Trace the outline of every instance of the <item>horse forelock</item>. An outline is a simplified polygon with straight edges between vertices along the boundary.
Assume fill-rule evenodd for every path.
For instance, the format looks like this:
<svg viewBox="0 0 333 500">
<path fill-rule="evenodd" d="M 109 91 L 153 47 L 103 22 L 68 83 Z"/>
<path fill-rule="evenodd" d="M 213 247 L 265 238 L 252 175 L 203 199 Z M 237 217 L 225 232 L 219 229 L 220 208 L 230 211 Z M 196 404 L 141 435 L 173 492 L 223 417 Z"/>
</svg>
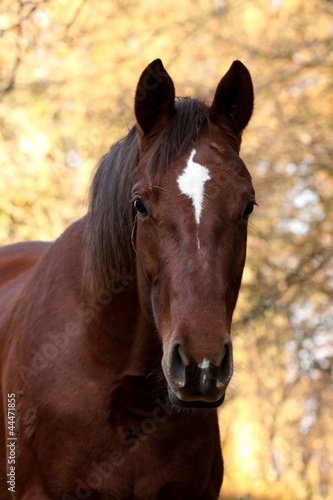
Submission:
<svg viewBox="0 0 333 500">
<path fill-rule="evenodd" d="M 208 123 L 209 108 L 200 100 L 189 98 L 178 98 L 176 101 L 176 113 L 165 128 L 161 129 L 147 168 L 150 174 L 155 177 L 163 174 L 170 164 L 175 160 L 186 154 L 190 145 L 194 145 L 198 137 L 200 131 L 205 123 Z"/>
<path fill-rule="evenodd" d="M 96 294 L 106 291 L 121 290 L 135 282 L 135 251 L 132 244 L 135 217 L 131 201 L 132 175 L 140 160 L 140 146 L 136 126 L 134 126 L 125 137 L 115 143 L 107 154 L 103 156 L 96 169 L 90 190 L 85 240 L 84 286 L 89 289 L 91 293 Z M 171 163 L 186 154 L 190 145 L 194 145 L 203 125 L 208 122 L 208 107 L 199 100 L 188 98 L 181 98 L 176 101 L 176 113 L 170 122 L 154 137 L 147 167 L 147 176 L 155 180 L 160 178 Z"/>
</svg>

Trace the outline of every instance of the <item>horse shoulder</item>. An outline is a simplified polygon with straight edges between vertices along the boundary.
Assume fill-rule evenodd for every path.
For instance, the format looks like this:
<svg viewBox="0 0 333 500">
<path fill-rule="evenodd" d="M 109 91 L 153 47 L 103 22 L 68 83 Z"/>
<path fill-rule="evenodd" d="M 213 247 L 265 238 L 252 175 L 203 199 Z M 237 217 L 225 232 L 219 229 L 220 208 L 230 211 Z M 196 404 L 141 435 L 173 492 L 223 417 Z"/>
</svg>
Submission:
<svg viewBox="0 0 333 500">
<path fill-rule="evenodd" d="M 52 243 L 48 242 L 35 241 L 31 242 L 23 242 L 5 246 L 0 248 L 0 287 L 6 286 L 10 281 L 19 278 L 24 273 L 28 272 L 36 265 L 40 258 L 44 255 L 51 245 Z"/>
</svg>

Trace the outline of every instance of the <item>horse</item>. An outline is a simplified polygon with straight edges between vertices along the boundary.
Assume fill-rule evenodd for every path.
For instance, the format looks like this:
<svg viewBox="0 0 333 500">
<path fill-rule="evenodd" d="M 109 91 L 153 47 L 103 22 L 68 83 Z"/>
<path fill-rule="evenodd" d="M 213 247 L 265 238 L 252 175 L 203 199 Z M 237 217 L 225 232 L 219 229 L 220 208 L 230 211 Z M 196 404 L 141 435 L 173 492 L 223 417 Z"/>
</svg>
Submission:
<svg viewBox="0 0 333 500">
<path fill-rule="evenodd" d="M 251 118 L 253 107 L 253 87 L 249 70 L 239 61 L 234 61 L 217 86 L 211 105 L 194 98 L 176 98 L 174 84 L 159 58 L 145 68 L 137 84 L 134 102 L 135 124 L 122 139 L 115 143 L 98 164 L 92 181 L 87 214 L 69 226 L 55 242 L 24 242 L 3 247 L 0 252 L 0 337 L 2 386 L 0 488 L 0 499 L 179 500 L 217 500 L 224 475 L 217 410 L 222 403 L 233 372 L 231 322 L 239 291 L 245 261 L 248 220 L 256 202 L 250 174 L 239 155 L 243 131 Z"/>
</svg>

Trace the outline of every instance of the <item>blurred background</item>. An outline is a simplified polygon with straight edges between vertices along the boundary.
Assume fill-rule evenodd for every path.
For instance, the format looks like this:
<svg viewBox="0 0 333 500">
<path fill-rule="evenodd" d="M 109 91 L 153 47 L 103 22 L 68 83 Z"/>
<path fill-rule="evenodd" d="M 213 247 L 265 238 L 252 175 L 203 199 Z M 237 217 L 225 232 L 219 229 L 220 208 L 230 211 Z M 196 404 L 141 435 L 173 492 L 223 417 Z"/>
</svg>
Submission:
<svg viewBox="0 0 333 500">
<path fill-rule="evenodd" d="M 220 79 L 234 59 L 239 59 L 249 68 L 254 82 L 256 98 L 255 112 L 243 140 L 242 155 L 252 174 L 259 205 L 251 219 L 247 263 L 233 328 L 235 346 L 236 370 L 226 402 L 220 412 L 220 425 L 226 466 L 223 499 L 321 500 L 333 498 L 333 211 L 333 0 L 167 0 L 97 0 L 0 0 L 0 243 L 5 244 L 21 240 L 54 239 L 73 221 L 86 212 L 86 197 L 92 171 L 98 159 L 133 123 L 133 96 L 140 73 L 151 60 L 160 56 L 175 82 L 178 95 L 200 96 L 209 102 Z"/>
</svg>

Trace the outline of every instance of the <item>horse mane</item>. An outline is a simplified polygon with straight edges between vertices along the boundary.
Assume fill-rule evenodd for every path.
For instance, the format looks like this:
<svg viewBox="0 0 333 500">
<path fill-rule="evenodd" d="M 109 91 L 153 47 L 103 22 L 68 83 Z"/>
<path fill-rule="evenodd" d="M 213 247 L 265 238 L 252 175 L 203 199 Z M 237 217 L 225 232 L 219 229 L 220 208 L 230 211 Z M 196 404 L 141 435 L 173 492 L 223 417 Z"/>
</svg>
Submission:
<svg viewBox="0 0 333 500">
<path fill-rule="evenodd" d="M 96 168 L 90 190 L 85 239 L 84 273 L 83 277 L 84 285 L 93 294 L 98 294 L 107 290 L 113 292 L 125 288 L 135 276 L 135 251 L 132 244 L 135 215 L 131 201 L 132 175 L 139 162 L 140 151 L 136 125 L 130 129 L 127 135 L 114 144 L 107 154 L 103 156 Z M 176 112 L 172 119 L 156 138 L 156 143 L 148 168 L 150 173 L 161 176 L 170 163 L 185 154 L 190 144 L 194 144 L 203 125 L 208 122 L 208 107 L 202 102 L 196 99 L 188 98 L 181 98 L 176 100 Z"/>
</svg>

